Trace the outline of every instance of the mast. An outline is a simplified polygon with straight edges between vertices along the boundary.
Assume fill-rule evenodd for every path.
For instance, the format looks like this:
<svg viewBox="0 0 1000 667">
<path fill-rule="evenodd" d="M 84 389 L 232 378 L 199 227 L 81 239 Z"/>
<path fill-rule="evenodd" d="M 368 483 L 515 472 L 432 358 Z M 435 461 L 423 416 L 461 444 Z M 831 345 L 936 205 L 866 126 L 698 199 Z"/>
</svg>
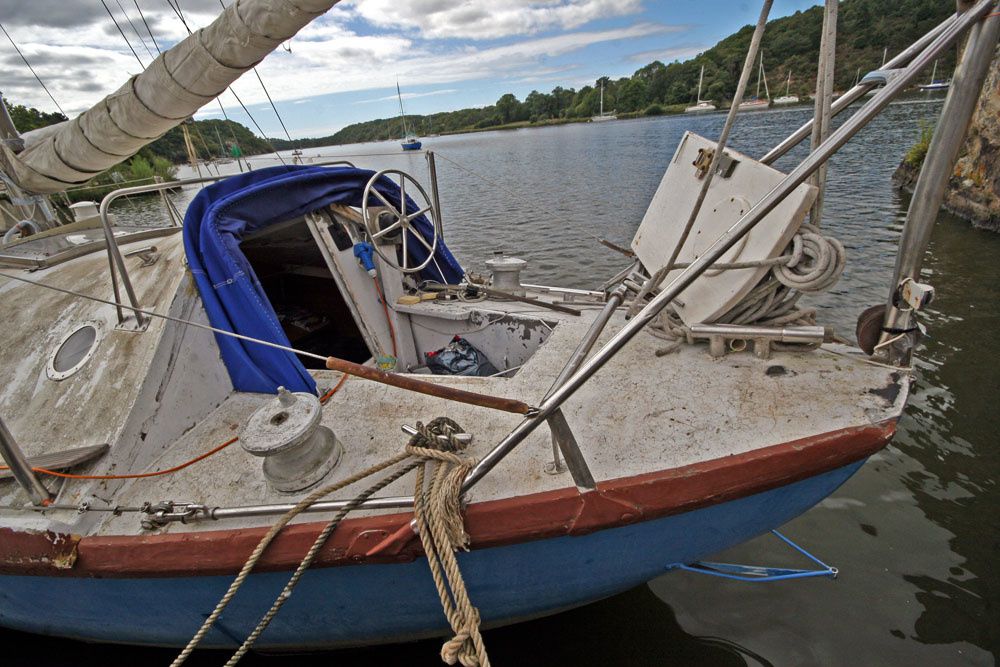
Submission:
<svg viewBox="0 0 1000 667">
<path fill-rule="evenodd" d="M 699 82 L 697 96 L 697 100 L 696 104 L 701 104 L 702 101 L 700 95 L 702 89 L 704 69 L 704 65 L 702 65 L 700 74 L 699 78 Z"/>
<path fill-rule="evenodd" d="M 755 98 L 760 99 L 760 94 L 761 80 L 763 69 L 763 51 L 761 51 L 761 55 L 759 63 L 758 72 L 758 77 Z"/>
<path fill-rule="evenodd" d="M 786 90 L 785 97 L 789 97 L 790 88 L 791 72 L 789 71 L 786 83 Z"/>
<path fill-rule="evenodd" d="M 887 57 L 888 47 L 886 46 L 883 53 L 883 58 L 881 67 L 885 68 L 884 67 L 887 60 Z"/>
<path fill-rule="evenodd" d="M 766 73 L 763 66 L 763 50 L 761 51 L 760 68 L 760 76 L 762 77 L 764 86 L 765 94 L 765 99 L 770 100 L 770 95 L 766 78 Z M 759 84 L 758 86 L 758 98 L 759 96 Z"/>
<path fill-rule="evenodd" d="M 406 119 L 401 98 L 401 93 L 398 81 L 397 79 L 397 94 L 399 102 L 400 110 L 401 122 L 402 120 L 403 135 L 404 139 L 409 136 L 409 132 L 407 128 Z"/>
<path fill-rule="evenodd" d="M 938 60 L 935 60 L 933 65 L 931 78 L 929 84 L 934 84 L 934 83 L 936 79 L 936 71 L 938 63 Z"/>
<path fill-rule="evenodd" d="M 604 84 L 602 79 L 601 83 L 600 96 L 600 111 L 599 115 L 602 116 L 604 115 L 603 106 L 603 102 Z"/>
<path fill-rule="evenodd" d="M 219 132 L 218 126 L 215 126 L 214 129 L 217 136 L 217 140 L 219 144 L 220 152 L 220 157 L 226 157 L 225 155 L 224 144 L 221 139 L 221 136 Z"/>
</svg>

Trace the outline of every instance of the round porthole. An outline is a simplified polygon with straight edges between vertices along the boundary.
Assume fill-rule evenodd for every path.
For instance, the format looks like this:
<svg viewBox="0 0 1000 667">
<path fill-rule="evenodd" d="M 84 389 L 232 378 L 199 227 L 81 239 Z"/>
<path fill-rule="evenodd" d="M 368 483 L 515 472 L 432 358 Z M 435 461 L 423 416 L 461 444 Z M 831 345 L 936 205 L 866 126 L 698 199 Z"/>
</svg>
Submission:
<svg viewBox="0 0 1000 667">
<path fill-rule="evenodd" d="M 48 377 L 53 380 L 62 380 L 76 373 L 91 357 L 96 350 L 100 337 L 100 325 L 96 323 L 88 323 L 76 328 L 64 337 L 49 360 L 47 371 Z"/>
</svg>

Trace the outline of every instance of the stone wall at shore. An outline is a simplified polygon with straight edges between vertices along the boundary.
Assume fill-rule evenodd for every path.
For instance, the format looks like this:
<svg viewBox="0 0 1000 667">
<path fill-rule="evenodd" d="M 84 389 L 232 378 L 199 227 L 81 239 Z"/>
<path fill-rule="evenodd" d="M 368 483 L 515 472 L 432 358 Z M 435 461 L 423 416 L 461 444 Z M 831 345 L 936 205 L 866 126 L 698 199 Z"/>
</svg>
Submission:
<svg viewBox="0 0 1000 667">
<path fill-rule="evenodd" d="M 945 198 L 944 206 L 951 211 L 971 221 L 974 225 L 1000 232 L 1000 48 L 998 48 L 985 84 Z M 911 190 L 918 173 L 918 169 L 904 161 L 895 174 L 896 185 Z"/>
</svg>

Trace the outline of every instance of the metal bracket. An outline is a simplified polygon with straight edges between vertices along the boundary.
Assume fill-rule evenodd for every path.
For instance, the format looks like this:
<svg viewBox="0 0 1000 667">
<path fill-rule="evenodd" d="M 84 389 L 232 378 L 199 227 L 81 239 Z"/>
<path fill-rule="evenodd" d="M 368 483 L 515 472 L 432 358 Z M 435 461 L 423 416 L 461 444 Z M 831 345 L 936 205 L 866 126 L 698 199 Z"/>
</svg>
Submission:
<svg viewBox="0 0 1000 667">
<path fill-rule="evenodd" d="M 819 577 L 837 578 L 839 569 L 828 565 L 776 530 L 769 531 L 794 550 L 800 553 L 820 567 L 812 570 L 768 567 L 762 566 L 699 561 L 691 564 L 676 563 L 671 565 L 670 569 L 679 569 L 691 572 L 741 581 L 763 583 L 786 580 Z"/>
<path fill-rule="evenodd" d="M 132 250 L 124 254 L 124 257 L 138 256 L 142 262 L 140 266 L 147 267 L 156 263 L 160 256 L 157 251 L 157 247 L 153 245 Z"/>
<path fill-rule="evenodd" d="M 553 441 L 558 447 L 568 467 L 570 473 L 577 487 L 582 490 L 595 490 L 596 482 L 589 468 L 572 431 L 561 409 L 557 409 L 548 417 L 546 421 L 550 428 Z M 553 461 L 554 472 L 559 472 L 559 462 Z"/>
<path fill-rule="evenodd" d="M 211 519 L 215 518 L 213 514 L 214 510 L 202 504 L 184 502 L 162 501 L 155 504 L 145 503 L 141 511 L 145 515 L 140 524 L 144 530 L 154 530 L 173 522 L 187 523 L 191 520 L 207 518 Z"/>
</svg>

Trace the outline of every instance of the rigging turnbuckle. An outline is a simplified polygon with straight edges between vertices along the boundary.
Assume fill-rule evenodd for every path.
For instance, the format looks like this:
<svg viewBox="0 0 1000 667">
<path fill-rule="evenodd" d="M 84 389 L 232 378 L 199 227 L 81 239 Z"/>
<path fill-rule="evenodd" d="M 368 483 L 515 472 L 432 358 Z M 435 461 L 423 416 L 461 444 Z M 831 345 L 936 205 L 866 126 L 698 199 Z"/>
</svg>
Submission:
<svg viewBox="0 0 1000 667">
<path fill-rule="evenodd" d="M 145 516 L 140 523 L 144 530 L 154 530 L 174 522 L 186 523 L 194 519 L 214 519 L 214 512 L 216 508 L 211 508 L 203 504 L 184 502 L 162 501 L 154 504 L 150 503 L 144 503 L 141 511 Z"/>
</svg>

